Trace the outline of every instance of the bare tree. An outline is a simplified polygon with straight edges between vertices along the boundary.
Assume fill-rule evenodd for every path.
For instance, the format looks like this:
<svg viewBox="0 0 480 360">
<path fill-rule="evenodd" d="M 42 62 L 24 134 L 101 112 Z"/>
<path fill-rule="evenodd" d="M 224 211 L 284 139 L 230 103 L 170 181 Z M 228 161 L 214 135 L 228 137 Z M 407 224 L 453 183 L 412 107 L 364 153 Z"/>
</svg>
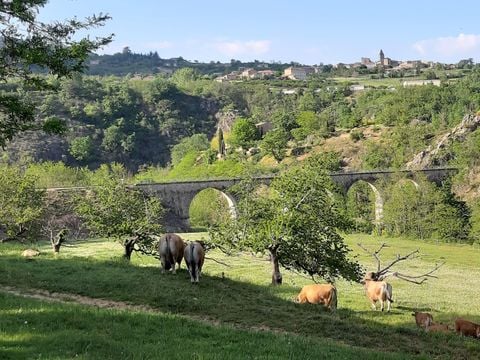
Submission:
<svg viewBox="0 0 480 360">
<path fill-rule="evenodd" d="M 62 228 L 54 237 L 53 235 L 52 237 L 53 233 L 52 234 L 50 238 L 52 246 L 54 253 L 59 253 L 61 245 L 65 242 L 68 231 L 66 228 Z"/>
<path fill-rule="evenodd" d="M 357 245 L 373 257 L 377 263 L 377 267 L 376 271 L 370 273 L 372 277 L 372 280 L 381 281 L 390 276 L 416 284 L 422 284 L 430 278 L 438 278 L 434 275 L 431 275 L 446 263 L 444 262 L 435 265 L 430 271 L 422 274 L 412 275 L 403 273 L 393 270 L 394 265 L 403 261 L 418 258 L 420 253 L 418 249 L 414 250 L 407 254 L 402 256 L 398 253 L 395 259 L 391 261 L 385 266 L 381 265 L 380 253 L 384 248 L 389 247 L 386 243 L 382 243 L 379 248 L 374 251 L 368 249 L 360 243 Z"/>
</svg>

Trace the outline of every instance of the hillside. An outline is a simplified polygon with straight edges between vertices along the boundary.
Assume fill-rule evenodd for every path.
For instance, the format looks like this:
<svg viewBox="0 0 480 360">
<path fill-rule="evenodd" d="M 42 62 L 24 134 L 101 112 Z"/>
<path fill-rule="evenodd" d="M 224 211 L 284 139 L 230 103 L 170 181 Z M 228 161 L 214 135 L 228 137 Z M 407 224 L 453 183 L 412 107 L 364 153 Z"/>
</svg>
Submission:
<svg viewBox="0 0 480 360">
<path fill-rule="evenodd" d="M 65 121 L 69 130 L 63 137 L 50 137 L 37 133 L 25 133 L 10 144 L 1 156 L 8 162 L 48 161 L 62 161 L 69 165 L 96 168 L 102 163 L 121 162 L 132 172 L 149 167 L 164 167 L 172 163 L 177 177 L 196 177 L 195 169 L 229 159 L 232 163 L 278 170 L 317 152 L 337 152 L 340 167 L 345 170 L 403 168 L 419 154 L 438 143 L 440 139 L 459 125 L 464 117 L 480 108 L 480 71 L 475 69 L 468 75 L 454 83 L 446 82 L 440 86 L 426 86 L 383 88 L 368 88 L 353 93 L 348 84 L 341 85 L 317 79 L 298 83 L 288 81 L 283 84 L 294 90 L 293 93 L 281 91 L 283 82 L 274 82 L 276 86 L 264 81 L 252 81 L 221 83 L 202 78 L 194 69 L 186 68 L 177 71 L 169 78 L 160 75 L 141 79 L 137 77 L 105 77 L 79 76 L 63 81 L 48 78 L 60 91 L 35 94 L 39 118 L 56 117 Z M 472 128 L 460 138 L 455 138 L 437 149 L 437 160 L 430 165 L 453 165 L 467 168 L 476 158 L 476 129 Z M 211 143 L 194 149 L 184 148 L 174 160 L 171 152 L 179 143 L 196 134 L 204 134 Z M 215 153 L 218 149 L 217 128 L 225 132 L 226 152 L 222 158 L 217 160 Z M 191 150 L 196 151 L 194 166 L 183 166 L 188 173 L 181 174 L 181 159 Z M 26 95 L 14 83 L 4 86 L 4 90 Z M 235 128 L 238 119 L 242 119 L 243 129 Z M 257 131 L 245 132 L 247 128 L 255 126 Z M 457 145 L 462 141 L 471 145 L 467 147 Z M 197 171 L 204 176 L 209 171 Z M 267 126 L 261 135 L 258 130 Z M 215 171 L 217 177 L 221 172 Z"/>
</svg>

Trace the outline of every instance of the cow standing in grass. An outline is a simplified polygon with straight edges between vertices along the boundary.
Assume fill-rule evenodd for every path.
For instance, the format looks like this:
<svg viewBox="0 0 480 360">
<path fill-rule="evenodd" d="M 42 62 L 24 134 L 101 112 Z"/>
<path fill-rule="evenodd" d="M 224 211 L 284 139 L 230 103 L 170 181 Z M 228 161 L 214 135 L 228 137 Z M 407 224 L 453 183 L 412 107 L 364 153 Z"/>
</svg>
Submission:
<svg viewBox="0 0 480 360">
<path fill-rule="evenodd" d="M 381 305 L 381 311 L 384 311 L 384 303 L 387 302 L 387 311 L 390 311 L 391 303 L 393 303 L 392 294 L 392 287 L 388 282 L 375 280 L 375 273 L 371 272 L 368 272 L 365 277 L 365 279 L 361 282 L 364 286 L 366 291 L 367 296 L 371 303 L 373 309 L 376 310 L 376 304 L 378 300 Z"/>
<path fill-rule="evenodd" d="M 196 283 L 198 284 L 205 257 L 205 251 L 201 243 L 196 241 L 193 241 L 186 245 L 184 253 L 184 257 L 186 265 L 190 274 L 192 284 Z"/>
<path fill-rule="evenodd" d="M 158 252 L 160 259 L 162 268 L 162 272 L 170 270 L 174 275 L 176 272 L 176 263 L 178 263 L 178 269 L 180 269 L 181 263 L 184 253 L 185 244 L 181 237 L 176 234 L 172 233 L 167 233 L 162 236 L 159 241 L 158 248 Z"/>
</svg>

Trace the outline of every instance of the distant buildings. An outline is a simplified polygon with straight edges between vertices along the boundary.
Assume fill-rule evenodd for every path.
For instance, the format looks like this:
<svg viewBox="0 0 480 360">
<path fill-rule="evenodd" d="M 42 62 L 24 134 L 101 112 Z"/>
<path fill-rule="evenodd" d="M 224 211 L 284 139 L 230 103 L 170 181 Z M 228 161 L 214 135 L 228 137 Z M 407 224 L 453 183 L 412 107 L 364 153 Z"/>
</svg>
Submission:
<svg viewBox="0 0 480 360">
<path fill-rule="evenodd" d="M 436 64 L 432 62 L 417 60 L 398 61 L 386 56 L 382 49 L 379 53 L 378 61 L 373 61 L 368 57 L 361 57 L 360 62 L 350 63 L 352 64 L 340 63 L 329 65 L 329 70 L 351 70 L 348 74 L 370 74 L 381 73 L 387 76 L 394 74 L 398 77 L 408 76 L 412 76 L 412 70 L 414 76 L 418 76 L 422 68 L 432 67 Z M 225 75 L 217 76 L 214 80 L 219 82 L 230 81 L 238 81 L 254 79 L 266 79 L 279 78 L 303 81 L 307 79 L 309 75 L 324 71 L 325 66 L 309 66 L 293 65 L 284 69 L 282 75 L 275 71 L 266 68 L 268 64 L 263 63 L 254 66 L 256 68 L 245 68 L 239 67 L 237 71 L 233 71 Z M 428 84 L 439 85 L 439 81 L 412 81 L 404 81 L 404 86 L 423 85 Z M 361 91 L 365 89 L 355 85 L 350 89 L 353 91 Z M 447 68 L 457 68 L 454 64 Z M 266 70 L 259 70 L 261 68 Z M 364 71 L 366 69 L 371 71 Z"/>
<path fill-rule="evenodd" d="M 358 91 L 362 91 L 365 90 L 365 86 L 360 84 L 354 84 L 349 87 L 350 90 L 354 92 Z"/>
<path fill-rule="evenodd" d="M 254 79 L 262 79 L 271 78 L 275 75 L 275 71 L 271 70 L 262 70 L 258 71 L 252 68 L 248 68 L 241 71 L 233 71 L 225 75 L 216 77 L 214 81 L 220 82 L 224 82 L 237 80 Z"/>
<path fill-rule="evenodd" d="M 402 82 L 403 87 L 416 86 L 428 85 L 430 84 L 436 86 L 440 86 L 441 82 L 441 80 L 435 79 L 433 80 L 406 80 Z"/>
<path fill-rule="evenodd" d="M 312 67 L 294 67 L 292 66 L 285 69 L 283 75 L 286 78 L 294 80 L 306 80 L 307 76 L 315 72 L 315 69 Z"/>
</svg>

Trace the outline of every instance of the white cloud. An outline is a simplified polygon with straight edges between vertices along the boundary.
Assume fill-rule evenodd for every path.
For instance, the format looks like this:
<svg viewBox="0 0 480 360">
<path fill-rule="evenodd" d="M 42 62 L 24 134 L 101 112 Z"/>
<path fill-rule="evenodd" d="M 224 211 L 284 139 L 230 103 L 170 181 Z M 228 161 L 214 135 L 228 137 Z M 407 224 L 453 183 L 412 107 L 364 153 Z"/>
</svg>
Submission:
<svg viewBox="0 0 480 360">
<path fill-rule="evenodd" d="M 422 56 L 436 56 L 434 55 L 445 57 L 460 56 L 475 57 L 480 51 L 480 35 L 472 34 L 464 34 L 462 33 L 457 36 L 443 37 L 432 39 L 421 40 L 413 44 L 413 48 Z"/>
<path fill-rule="evenodd" d="M 221 53 L 230 56 L 234 56 L 246 54 L 251 54 L 256 55 L 263 54 L 267 53 L 270 49 L 271 42 L 267 40 L 253 40 L 251 41 L 219 41 L 214 44 L 214 48 Z"/>
</svg>

